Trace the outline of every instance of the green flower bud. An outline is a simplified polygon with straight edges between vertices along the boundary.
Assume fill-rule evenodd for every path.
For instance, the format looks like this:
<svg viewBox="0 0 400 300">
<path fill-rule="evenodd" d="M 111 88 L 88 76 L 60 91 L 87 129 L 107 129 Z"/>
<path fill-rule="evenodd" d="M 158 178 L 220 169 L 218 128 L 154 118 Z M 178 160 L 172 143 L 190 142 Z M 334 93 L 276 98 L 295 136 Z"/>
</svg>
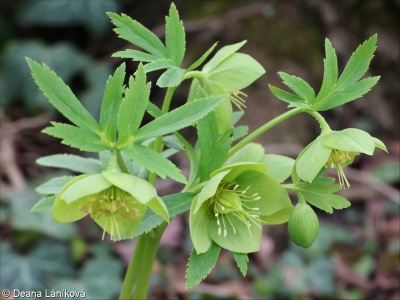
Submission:
<svg viewBox="0 0 400 300">
<path fill-rule="evenodd" d="M 317 238 L 319 230 L 319 225 L 318 218 L 314 211 L 308 204 L 304 203 L 298 203 L 295 207 L 292 214 L 289 219 L 288 225 L 288 229 L 291 240 L 297 245 L 304 248 L 307 248 L 311 246 Z"/>
</svg>

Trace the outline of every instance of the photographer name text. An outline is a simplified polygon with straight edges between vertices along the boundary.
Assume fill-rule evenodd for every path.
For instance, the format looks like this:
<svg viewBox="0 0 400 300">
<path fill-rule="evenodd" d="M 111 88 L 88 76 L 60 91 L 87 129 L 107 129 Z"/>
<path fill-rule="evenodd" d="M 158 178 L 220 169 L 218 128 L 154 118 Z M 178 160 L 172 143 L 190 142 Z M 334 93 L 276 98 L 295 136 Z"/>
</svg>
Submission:
<svg viewBox="0 0 400 300">
<path fill-rule="evenodd" d="M 76 291 L 67 290 L 67 289 L 58 290 L 52 289 L 53 290 L 35 291 L 24 291 L 17 289 L 11 290 L 2 290 L 2 296 L 6 298 L 13 297 L 14 299 L 23 298 L 65 298 L 63 299 L 70 298 L 78 298 L 76 299 L 86 298 L 86 293 L 84 289 Z"/>
</svg>

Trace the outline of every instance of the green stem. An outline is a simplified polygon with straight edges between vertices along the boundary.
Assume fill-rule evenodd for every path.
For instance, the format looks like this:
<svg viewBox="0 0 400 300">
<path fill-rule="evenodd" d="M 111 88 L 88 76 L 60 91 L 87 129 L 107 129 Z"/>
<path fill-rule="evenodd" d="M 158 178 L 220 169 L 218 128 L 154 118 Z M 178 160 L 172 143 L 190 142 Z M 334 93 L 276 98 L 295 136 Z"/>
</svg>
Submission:
<svg viewBox="0 0 400 300">
<path fill-rule="evenodd" d="M 310 110 L 305 110 L 305 112 L 306 112 L 315 118 L 319 124 L 321 129 L 323 133 L 327 131 L 331 131 L 329 124 L 326 122 L 322 115 L 317 112 L 318 111 Z"/>
<path fill-rule="evenodd" d="M 123 173 L 130 174 L 128 169 L 126 165 L 124 160 L 123 159 L 120 151 L 117 151 L 117 161 L 118 165 Z"/>
<path fill-rule="evenodd" d="M 230 157 L 244 146 L 251 142 L 252 141 L 259 136 L 280 123 L 285 120 L 295 115 L 309 110 L 302 108 L 295 108 L 277 117 L 266 123 L 254 131 L 238 143 L 233 147 L 229 150 L 228 157 Z"/>
<path fill-rule="evenodd" d="M 140 265 L 142 261 L 141 258 L 143 254 L 146 242 L 146 239 L 141 236 L 137 238 L 137 242 L 127 269 L 122 288 L 120 294 L 119 299 L 121 300 L 126 299 L 130 299 L 134 284 L 137 276 L 138 276 L 138 272 Z"/>
<path fill-rule="evenodd" d="M 164 223 L 154 230 L 154 231 L 140 237 L 146 240 L 145 249 L 140 258 L 141 263 L 140 274 L 137 278 L 135 291 L 132 299 L 147 299 L 148 290 L 151 277 L 153 264 L 156 257 L 159 244 L 162 235 L 168 223 Z"/>
</svg>

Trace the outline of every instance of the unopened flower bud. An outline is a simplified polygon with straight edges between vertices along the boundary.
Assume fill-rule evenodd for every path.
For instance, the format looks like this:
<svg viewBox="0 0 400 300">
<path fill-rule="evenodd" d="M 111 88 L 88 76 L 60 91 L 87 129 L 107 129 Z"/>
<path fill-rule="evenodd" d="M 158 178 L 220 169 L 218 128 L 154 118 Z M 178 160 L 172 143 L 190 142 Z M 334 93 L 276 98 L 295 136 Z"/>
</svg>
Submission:
<svg viewBox="0 0 400 300">
<path fill-rule="evenodd" d="M 307 248 L 311 246 L 317 238 L 319 230 L 319 225 L 318 218 L 314 211 L 308 204 L 304 203 L 298 203 L 295 208 L 293 212 L 289 219 L 288 225 L 288 229 L 291 240 L 297 245 L 304 248 Z"/>
</svg>

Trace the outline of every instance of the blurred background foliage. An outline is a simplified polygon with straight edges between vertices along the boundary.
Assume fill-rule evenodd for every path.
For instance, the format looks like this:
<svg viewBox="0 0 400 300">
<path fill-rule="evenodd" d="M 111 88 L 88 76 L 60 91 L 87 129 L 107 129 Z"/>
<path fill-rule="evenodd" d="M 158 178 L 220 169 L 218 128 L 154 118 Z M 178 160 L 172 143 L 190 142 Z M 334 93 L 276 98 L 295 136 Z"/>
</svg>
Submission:
<svg viewBox="0 0 400 300">
<path fill-rule="evenodd" d="M 218 265 L 203 283 L 189 291 L 184 289 L 184 275 L 187 258 L 192 248 L 188 231 L 187 215 L 174 219 L 163 237 L 151 284 L 150 299 L 399 299 L 400 256 L 399 169 L 399 71 L 399 0 L 301 1 L 175 0 L 187 31 L 187 55 L 184 62 L 187 66 L 218 40 L 219 47 L 246 39 L 249 43 L 241 50 L 259 59 L 268 73 L 247 89 L 247 113 L 240 123 L 249 125 L 250 131 L 286 110 L 286 105 L 274 98 L 267 88 L 267 82 L 281 87 L 277 74 L 280 70 L 307 79 L 317 90 L 321 82 L 324 38 L 328 36 L 336 50 L 342 67 L 356 47 L 374 33 L 378 33 L 378 49 L 370 70 L 371 75 L 382 75 L 380 83 L 362 99 L 324 114 L 334 129 L 357 126 L 380 138 L 388 145 L 389 155 L 378 153 L 373 157 L 361 156 L 347 173 L 353 187 L 342 194 L 352 201 L 352 208 L 330 215 L 320 212 L 321 230 L 317 241 L 309 250 L 303 250 L 289 243 L 286 226 L 265 227 L 261 251 L 250 256 L 249 276 L 243 279 L 236 268 L 231 253 L 222 252 Z M 25 61 L 26 56 L 46 64 L 66 82 L 93 115 L 97 117 L 107 77 L 122 60 L 110 57 L 113 52 L 131 47 L 115 36 L 105 11 L 124 12 L 152 30 L 160 37 L 164 36 L 164 17 L 170 5 L 170 1 L 108 0 L 33 0 L 29 1 L 1 0 L 0 5 L 0 52 L 1 148 L 0 279 L 1 289 L 39 290 L 50 289 L 86 290 L 88 299 L 113 299 L 118 295 L 124 271 L 134 246 L 134 241 L 114 243 L 100 240 L 101 230 L 88 218 L 73 224 L 56 224 L 49 214 L 30 213 L 30 209 L 40 197 L 34 191 L 35 187 L 55 175 L 70 174 L 37 166 L 34 161 L 41 156 L 63 152 L 76 153 L 53 138 L 39 133 L 52 120 L 62 120 L 34 84 Z M 318 125 L 309 116 L 297 116 L 259 139 L 269 153 L 278 153 L 294 157 L 319 133 Z M 174 107 L 185 102 L 189 86 L 186 82 L 177 92 Z M 177 191 L 177 187 L 169 182 L 160 182 L 159 189 L 162 195 Z M 152 87 L 152 100 L 158 104 L 165 91 Z M 179 154 L 174 161 L 185 171 L 188 162 Z M 128 61 L 128 72 L 133 74 L 137 64 Z M 149 79 L 156 80 L 159 73 L 149 73 Z M 193 131 L 185 130 L 187 136 L 194 135 Z"/>
</svg>

